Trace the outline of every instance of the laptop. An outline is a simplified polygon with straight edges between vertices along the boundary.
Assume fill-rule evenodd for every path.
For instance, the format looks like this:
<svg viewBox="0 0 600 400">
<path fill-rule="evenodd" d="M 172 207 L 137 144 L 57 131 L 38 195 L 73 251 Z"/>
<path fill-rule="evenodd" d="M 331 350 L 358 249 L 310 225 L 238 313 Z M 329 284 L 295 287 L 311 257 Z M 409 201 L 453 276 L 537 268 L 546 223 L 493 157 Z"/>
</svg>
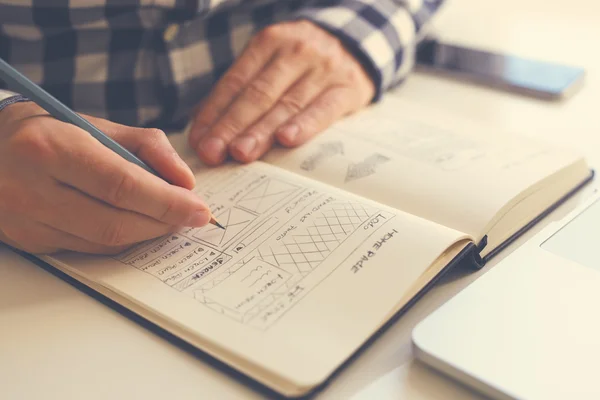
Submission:
<svg viewBox="0 0 600 400">
<path fill-rule="evenodd" d="M 422 362 L 492 398 L 533 400 L 568 399 L 600 399 L 600 197 L 597 193 L 564 219 L 551 224 L 418 324 L 413 331 L 412 340 L 415 357 Z"/>
</svg>

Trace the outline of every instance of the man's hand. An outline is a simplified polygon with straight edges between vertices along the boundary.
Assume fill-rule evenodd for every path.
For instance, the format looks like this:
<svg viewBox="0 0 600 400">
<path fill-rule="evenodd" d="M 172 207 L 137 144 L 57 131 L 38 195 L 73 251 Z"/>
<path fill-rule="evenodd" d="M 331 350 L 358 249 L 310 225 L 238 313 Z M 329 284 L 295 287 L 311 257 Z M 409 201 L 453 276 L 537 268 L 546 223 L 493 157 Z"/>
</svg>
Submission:
<svg viewBox="0 0 600 400">
<path fill-rule="evenodd" d="M 237 61 L 216 85 L 214 90 L 204 102 L 194 119 L 190 132 L 189 142 L 204 162 L 210 165 L 220 164 L 229 153 L 238 161 L 249 162 L 261 157 L 271 146 L 275 140 L 285 146 L 295 146 L 300 145 L 344 115 L 354 112 L 369 103 L 374 95 L 374 84 L 357 60 L 348 52 L 337 38 L 311 22 L 300 21 L 279 24 L 268 27 L 255 36 Z"/>
<path fill-rule="evenodd" d="M 183 226 L 203 226 L 209 221 L 210 213 L 203 201 L 190 190 L 195 185 L 193 174 L 176 153 L 163 133 L 157 130 L 126 127 L 103 120 L 87 117 L 96 126 L 145 161 L 172 184 L 166 182 L 118 156 L 81 129 L 54 119 L 33 103 L 19 103 L 6 107 L 0 114 L 0 240 L 19 249 L 34 253 L 50 253 L 62 250 L 70 250 L 91 253 L 116 253 L 135 243 L 167 234 Z"/>
</svg>

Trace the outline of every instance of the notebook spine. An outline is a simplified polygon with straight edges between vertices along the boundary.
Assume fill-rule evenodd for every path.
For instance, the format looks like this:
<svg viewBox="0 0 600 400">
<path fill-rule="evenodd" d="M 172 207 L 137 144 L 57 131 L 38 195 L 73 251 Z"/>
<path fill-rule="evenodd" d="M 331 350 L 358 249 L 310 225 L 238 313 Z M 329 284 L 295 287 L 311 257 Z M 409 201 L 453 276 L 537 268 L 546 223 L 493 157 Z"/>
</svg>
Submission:
<svg viewBox="0 0 600 400">
<path fill-rule="evenodd" d="M 475 247 L 475 251 L 471 251 L 471 259 L 472 257 L 471 264 L 473 269 L 478 270 L 482 269 L 486 265 L 485 258 L 481 257 L 481 253 L 487 245 L 488 241 L 487 235 L 485 235 L 479 243 Z"/>
</svg>

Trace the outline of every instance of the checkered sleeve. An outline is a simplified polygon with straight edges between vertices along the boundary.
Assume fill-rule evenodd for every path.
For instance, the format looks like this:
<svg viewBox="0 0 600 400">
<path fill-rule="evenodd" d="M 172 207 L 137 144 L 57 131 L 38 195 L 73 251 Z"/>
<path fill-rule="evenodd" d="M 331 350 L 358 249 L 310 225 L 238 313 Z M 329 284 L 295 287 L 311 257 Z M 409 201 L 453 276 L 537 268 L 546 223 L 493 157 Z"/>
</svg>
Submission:
<svg viewBox="0 0 600 400">
<path fill-rule="evenodd" d="M 310 20 L 337 36 L 360 61 L 370 74 L 375 84 L 376 90 L 374 101 L 378 100 L 385 91 L 403 80 L 413 67 L 416 46 L 424 31 L 424 28 L 445 0 L 321 0 L 301 8 L 294 13 L 293 19 L 301 18 Z"/>
</svg>

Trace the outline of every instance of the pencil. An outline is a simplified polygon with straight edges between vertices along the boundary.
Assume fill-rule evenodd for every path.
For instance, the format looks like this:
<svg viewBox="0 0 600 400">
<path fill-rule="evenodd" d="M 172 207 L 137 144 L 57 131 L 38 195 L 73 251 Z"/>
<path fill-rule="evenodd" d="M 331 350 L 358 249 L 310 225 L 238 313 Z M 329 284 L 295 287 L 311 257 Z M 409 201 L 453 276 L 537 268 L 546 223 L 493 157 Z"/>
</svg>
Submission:
<svg viewBox="0 0 600 400">
<path fill-rule="evenodd" d="M 29 98 L 55 118 L 67 123 L 73 124 L 87 132 L 105 146 L 126 160 L 131 162 L 158 177 L 164 180 L 158 173 L 137 157 L 101 131 L 88 121 L 72 110 L 50 94 L 16 70 L 0 57 L 0 80 L 2 80 L 7 84 L 9 89 Z M 225 229 L 211 213 L 210 223 L 222 229 Z"/>
<path fill-rule="evenodd" d="M 209 222 L 210 223 L 224 230 L 225 230 L 225 227 L 218 222 L 218 221 L 212 216 Z"/>
</svg>

